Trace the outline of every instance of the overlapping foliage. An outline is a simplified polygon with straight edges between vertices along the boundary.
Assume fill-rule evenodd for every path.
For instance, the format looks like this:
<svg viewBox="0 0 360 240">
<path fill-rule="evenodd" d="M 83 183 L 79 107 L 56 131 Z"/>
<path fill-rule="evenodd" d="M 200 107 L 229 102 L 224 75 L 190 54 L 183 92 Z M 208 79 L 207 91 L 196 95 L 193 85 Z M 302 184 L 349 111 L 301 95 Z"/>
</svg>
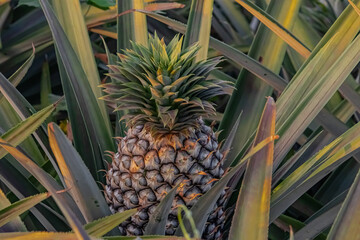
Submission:
<svg viewBox="0 0 360 240">
<path fill-rule="evenodd" d="M 116 147 L 113 136 L 123 136 L 126 126 L 122 118 L 130 109 L 122 109 L 113 114 L 100 98 L 102 94 L 98 84 L 115 81 L 105 74 L 115 69 L 106 67 L 118 61 L 116 53 L 132 47 L 129 40 L 146 45 L 148 35 L 155 32 L 167 42 L 178 33 L 185 34 L 183 49 L 196 43 L 202 48 L 195 61 L 221 56 L 225 59 L 218 69 L 213 69 L 209 77 L 234 82 L 235 87 L 230 98 L 215 97 L 217 116 L 205 120 L 214 121 L 226 155 L 224 166 L 229 167 L 223 176 L 191 209 L 190 221 L 185 217 L 175 234 L 188 238 L 197 236 L 203 230 L 207 218 L 222 190 L 229 188 L 224 239 L 360 239 L 359 221 L 360 201 L 359 176 L 360 146 L 358 63 L 360 59 L 360 15 L 360 0 L 347 1 L 281 0 L 211 0 L 174 2 L 133 0 L 126 1 L 94 0 L 88 1 L 66 0 L 14 1 L 0 1 L 0 29 L 1 33 L 0 66 L 0 190 L 0 239 L 132 239 L 120 236 L 116 226 L 137 211 L 133 209 L 112 216 L 101 192 L 101 184 L 105 180 L 102 172 L 106 167 L 106 151 L 114 151 Z M 144 239 L 159 239 L 164 237 L 150 234 L 164 234 L 165 222 L 157 219 L 169 211 L 176 187 L 160 204 L 154 217 L 150 221 Z"/>
</svg>

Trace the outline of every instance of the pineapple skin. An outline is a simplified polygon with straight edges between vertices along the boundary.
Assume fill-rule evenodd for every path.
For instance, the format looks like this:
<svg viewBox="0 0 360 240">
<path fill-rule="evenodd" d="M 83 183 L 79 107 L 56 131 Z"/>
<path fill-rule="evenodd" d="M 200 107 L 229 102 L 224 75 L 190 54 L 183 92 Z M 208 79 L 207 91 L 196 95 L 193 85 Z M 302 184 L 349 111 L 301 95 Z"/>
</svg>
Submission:
<svg viewBox="0 0 360 240">
<path fill-rule="evenodd" d="M 201 195 L 207 192 L 223 174 L 222 161 L 223 156 L 220 152 L 216 136 L 210 127 L 205 125 L 202 120 L 198 119 L 199 125 L 198 129 L 190 128 L 187 135 L 179 133 L 160 137 L 156 139 L 141 125 L 135 126 L 129 129 L 125 137 L 119 140 L 117 153 L 112 154 L 112 161 L 106 174 L 105 197 L 113 213 L 122 212 L 129 209 L 138 208 L 138 212 L 119 226 L 122 235 L 143 235 L 147 222 L 159 203 L 170 190 L 178 184 L 182 183 L 172 204 L 172 209 L 168 217 L 166 228 L 166 235 L 173 235 L 178 225 L 176 206 L 182 204 L 191 208 Z M 202 238 L 207 239 L 220 239 L 222 232 L 222 228 L 225 217 L 223 206 L 225 199 L 225 190 L 209 216 Z"/>
</svg>

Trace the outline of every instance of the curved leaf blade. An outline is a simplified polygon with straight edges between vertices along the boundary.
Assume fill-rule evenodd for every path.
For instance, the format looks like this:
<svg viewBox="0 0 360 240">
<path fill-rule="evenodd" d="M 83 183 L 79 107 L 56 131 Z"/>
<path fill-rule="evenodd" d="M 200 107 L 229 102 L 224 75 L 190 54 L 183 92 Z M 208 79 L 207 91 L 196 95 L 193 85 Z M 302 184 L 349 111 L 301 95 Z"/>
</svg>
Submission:
<svg viewBox="0 0 360 240">
<path fill-rule="evenodd" d="M 14 86 L 0 73 L 0 90 L 7 100 L 13 109 L 23 121 L 34 113 L 36 113 L 36 110 L 34 108 Z M 59 175 L 62 181 L 60 172 L 54 160 L 52 155 L 49 150 L 47 137 L 42 125 L 35 133 L 34 131 L 34 136 L 38 143 L 49 159 L 55 170 Z M 12 109 L 10 113 L 15 119 L 18 117 L 14 115 Z M 33 152 L 34 156 L 38 153 L 34 150 L 32 151 L 30 148 L 30 152 Z M 35 142 L 29 142 L 33 147 Z"/>
<path fill-rule="evenodd" d="M 60 194 L 56 193 L 63 190 L 51 176 L 38 166 L 34 162 L 28 158 L 21 152 L 6 141 L 0 137 L 0 145 L 5 149 L 21 164 L 49 191 L 59 207 L 62 211 L 70 225 L 76 234 L 78 238 L 86 240 L 90 239 L 84 229 L 82 228 L 81 223 L 78 217 L 82 215 L 75 206 L 70 197 L 66 192 Z"/>
<path fill-rule="evenodd" d="M 295 233 L 294 238 L 298 240 L 302 240 L 313 239 L 332 224 L 341 206 L 340 204 L 328 210 L 316 218 L 306 224 L 305 226 Z"/>
<path fill-rule="evenodd" d="M 97 86 L 101 83 L 100 79 L 91 44 L 88 33 L 81 7 L 80 1 L 52 1 L 52 6 L 57 17 L 73 49 L 86 76 L 85 81 L 90 85 L 92 92 L 96 98 L 99 109 L 102 115 L 103 115 L 104 123 L 110 132 L 110 124 L 106 107 L 104 101 L 99 99 L 102 95 L 102 90 Z"/>
<path fill-rule="evenodd" d="M 115 151 L 115 145 L 110 131 L 102 114 L 99 114 L 100 110 L 97 100 L 92 91 L 89 83 L 86 79 L 86 75 L 64 31 L 54 13 L 48 1 L 40 0 L 41 6 L 49 24 L 58 51 L 57 51 L 63 87 L 67 101 L 73 132 L 76 147 L 83 159 L 88 160 L 86 163 L 93 175 L 98 181 L 102 181 L 103 179 L 98 171 L 104 168 L 103 163 L 103 153 L 106 151 Z"/>
<path fill-rule="evenodd" d="M 78 153 L 72 145 L 65 135 L 57 125 L 53 123 L 48 123 L 48 131 L 50 146 L 54 154 L 64 179 L 66 185 L 70 193 L 88 223 L 89 222 L 111 214 L 110 210 L 105 200 L 94 179 Z"/>
</svg>

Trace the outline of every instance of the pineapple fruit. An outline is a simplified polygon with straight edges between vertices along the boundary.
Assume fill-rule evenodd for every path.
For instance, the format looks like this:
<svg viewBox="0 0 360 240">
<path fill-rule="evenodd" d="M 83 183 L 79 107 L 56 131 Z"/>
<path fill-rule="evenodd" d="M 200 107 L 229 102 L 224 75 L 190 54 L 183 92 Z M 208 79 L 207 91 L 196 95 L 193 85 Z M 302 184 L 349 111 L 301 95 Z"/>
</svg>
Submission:
<svg viewBox="0 0 360 240">
<path fill-rule="evenodd" d="M 177 36 L 167 45 L 154 34 L 154 38 L 150 36 L 148 46 L 132 43 L 132 49 L 127 49 L 123 54 L 119 54 L 120 60 L 119 64 L 109 66 L 113 82 L 102 85 L 106 94 L 103 99 L 117 106 L 115 110 L 129 110 L 123 118 L 127 121 L 128 130 L 126 136 L 118 139 L 118 152 L 112 154 L 112 162 L 109 166 L 106 175 L 105 196 L 112 212 L 121 212 L 128 209 L 139 208 L 138 213 L 120 225 L 120 229 L 123 235 L 142 235 L 149 219 L 159 203 L 172 188 L 180 184 L 180 187 L 175 198 L 167 221 L 166 234 L 173 235 L 178 225 L 176 205 L 183 204 L 189 208 L 195 203 L 200 196 L 209 190 L 216 181 L 223 175 L 222 160 L 223 156 L 219 149 L 217 138 L 211 127 L 207 126 L 202 119 L 215 114 L 215 108 L 209 100 L 216 96 L 230 93 L 232 87 L 226 82 L 221 80 L 208 78 L 210 73 L 219 62 L 219 58 L 196 62 L 195 59 L 199 46 L 194 45 L 186 49 L 182 49 L 182 39 Z M 209 217 L 203 237 L 207 239 L 218 239 L 221 235 L 221 225 L 225 219 L 222 206 L 224 202 L 224 196 L 218 200 L 212 213 Z"/>
</svg>

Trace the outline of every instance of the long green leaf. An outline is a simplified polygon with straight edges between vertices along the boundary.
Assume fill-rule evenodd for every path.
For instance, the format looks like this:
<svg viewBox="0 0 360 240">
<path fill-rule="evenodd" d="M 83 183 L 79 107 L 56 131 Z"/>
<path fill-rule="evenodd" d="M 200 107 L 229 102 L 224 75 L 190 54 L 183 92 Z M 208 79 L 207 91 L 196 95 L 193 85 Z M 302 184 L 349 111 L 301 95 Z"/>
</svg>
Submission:
<svg viewBox="0 0 360 240">
<path fill-rule="evenodd" d="M 3 240 L 76 240 L 81 239 L 75 233 L 55 232 L 29 232 L 25 233 L 19 232 L 14 232 L 12 233 L 0 233 L 0 238 Z M 96 240 L 96 238 L 90 237 L 87 239 Z"/>
<path fill-rule="evenodd" d="M 32 64 L 35 57 L 35 49 L 34 47 L 32 53 L 28 58 L 20 67 L 17 71 L 10 76 L 8 80 L 16 87 L 21 81 L 28 71 Z M 0 102 L 1 104 L 3 100 L 5 100 L 4 96 L 1 93 L 0 96 Z"/>
<path fill-rule="evenodd" d="M 14 86 L 0 73 L 0 90 L 6 99 L 19 116 L 23 121 L 34 113 L 36 112 L 34 108 Z M 34 136 L 40 146 L 45 153 L 48 158 L 51 162 L 54 169 L 60 176 L 60 172 L 54 160 L 52 155 L 49 151 L 48 140 L 45 132 L 42 125 L 34 134 Z M 30 150 L 30 153 L 35 153 L 33 156 L 35 157 L 38 152 L 34 150 Z M 33 142 L 29 141 L 29 146 L 35 146 Z M 14 117 L 11 110 L 10 114 Z M 60 177 L 61 181 L 63 179 Z"/>
<path fill-rule="evenodd" d="M 90 238 L 82 227 L 81 225 L 81 221 L 78 217 L 82 214 L 78 214 L 78 210 L 71 201 L 70 196 L 66 192 L 59 194 L 58 191 L 63 191 L 53 178 L 47 173 L 39 167 L 31 160 L 28 158 L 21 152 L 15 148 L 5 140 L 0 138 L 0 145 L 5 149 L 27 169 L 51 194 L 54 199 L 66 218 L 78 238 L 86 240 Z"/>
<path fill-rule="evenodd" d="M 44 200 L 50 196 L 50 194 L 46 193 L 36 195 L 32 196 L 22 199 L 4 208 L 0 209 L 0 226 L 2 226 L 12 220 L 16 219 L 19 215 L 28 210 L 37 204 Z"/>
<path fill-rule="evenodd" d="M 332 224 L 341 206 L 340 204 L 328 210 L 310 222 L 298 231 L 297 231 L 295 235 L 294 234 L 295 239 L 300 240 L 312 239 L 314 238 Z"/>
<path fill-rule="evenodd" d="M 236 89 L 233 93 L 226 108 L 223 119 L 219 127 L 222 131 L 221 136 L 227 136 L 239 113 L 243 110 L 243 118 L 238 128 L 235 140 L 238 143 L 230 154 L 236 155 L 241 149 L 251 135 L 252 135 L 256 128 L 266 101 L 265 97 L 271 95 L 273 89 L 262 82 L 262 80 L 252 75 L 247 70 L 242 70 L 235 86 Z M 281 66 L 287 45 L 273 33 L 262 24 L 258 30 L 250 49 L 249 56 L 260 61 L 265 66 L 276 73 L 280 71 Z M 297 16 L 302 0 L 289 1 L 285 0 L 272 0 L 269 5 L 266 11 L 287 29 L 291 29 Z"/>
<path fill-rule="evenodd" d="M 12 107 L 7 101 L 3 101 L 0 105 L 0 117 L 1 127 L 4 131 L 10 129 L 14 127 L 21 122 L 21 119 Z M 38 145 L 32 137 L 27 137 L 20 145 L 20 147 L 30 156 L 40 165 L 44 164 L 46 161 Z M 0 134 L 2 134 L 5 132 L 1 132 Z"/>
<path fill-rule="evenodd" d="M 256 124 L 259 120 L 266 101 L 265 97 L 271 95 L 273 89 L 266 84 L 260 79 L 251 74 L 246 70 L 242 69 L 235 86 L 236 89 L 233 93 L 228 103 L 222 120 L 219 127 L 224 132 L 220 133 L 222 137 L 227 136 L 232 126 L 236 120 L 236 116 L 242 111 L 244 116 L 237 130 L 235 141 L 237 144 L 230 153 L 230 156 L 235 155 L 240 151 L 248 139 L 254 132 L 257 126 Z M 273 33 L 263 25 L 260 25 L 250 49 L 249 56 L 260 61 L 265 66 L 276 73 L 280 71 L 281 66 L 287 45 Z M 272 0 L 266 11 L 277 20 L 281 24 L 286 28 L 291 29 L 295 20 L 302 2 L 301 0 L 291 1 L 282 0 L 278 1 Z"/>
<path fill-rule="evenodd" d="M 302 73 L 298 75 L 298 79 L 294 80 L 279 99 L 278 101 L 279 111 L 283 109 L 282 114 L 277 120 L 277 124 L 278 134 L 283 137 L 277 142 L 275 149 L 275 154 L 274 167 L 278 166 L 283 158 L 301 134 L 316 116 L 345 80 L 360 60 L 360 55 L 358 51 L 360 50 L 360 39 L 358 36 L 338 59 L 332 65 L 320 79 L 317 84 L 307 89 L 307 92 L 302 92 L 305 90 L 299 86 L 295 89 L 294 85 L 302 84 L 301 79 L 314 79 L 313 77 L 319 73 L 315 71 L 315 67 L 319 67 L 322 68 L 324 63 L 322 60 L 326 61 L 333 53 L 332 49 L 335 47 L 334 45 L 341 36 L 337 35 L 322 49 L 315 58 L 313 58 Z M 291 96 L 303 94 L 304 95 L 292 112 L 289 111 L 293 106 L 286 107 L 290 104 L 288 99 L 285 106 L 285 98 L 290 94 L 289 91 L 294 93 Z"/>
<path fill-rule="evenodd" d="M 305 224 L 302 222 L 291 217 L 284 215 L 282 215 L 277 219 L 276 224 L 279 226 L 281 226 L 281 228 L 286 228 L 283 230 L 289 231 L 289 233 L 291 229 L 289 228 L 293 228 L 294 231 L 298 231 L 300 229 L 305 227 Z M 326 235 L 321 233 L 315 238 L 313 239 L 316 240 L 324 240 L 326 239 Z M 286 239 L 284 236 L 283 239 Z M 289 239 L 290 240 L 290 236 Z M 291 234 L 290 235 L 291 237 Z"/>
<path fill-rule="evenodd" d="M 218 51 L 226 57 L 233 61 L 239 68 L 243 67 L 256 76 L 271 86 L 278 91 L 281 92 L 284 90 L 287 84 L 285 80 L 268 69 L 262 65 L 258 62 L 236 49 L 220 41 L 210 37 L 210 46 Z M 317 117 L 319 122 L 329 131 L 334 134 L 337 129 L 342 129 L 341 122 L 337 123 L 329 120 L 335 120 L 333 116 L 324 109 L 323 109 Z M 163 23 L 168 25 L 172 28 L 179 32 L 184 33 L 185 31 L 186 25 L 174 20 L 158 14 L 142 10 L 139 11 Z M 340 113 L 336 116 L 346 116 L 342 113 Z M 224 136 L 220 135 L 220 141 Z M 348 109 L 349 107 L 344 106 L 344 109 Z M 334 125 L 330 124 L 334 122 Z M 339 134 L 335 134 L 337 137 Z M 340 134 L 343 133 L 343 130 Z"/>
<path fill-rule="evenodd" d="M 348 128 L 342 121 L 346 122 L 350 118 L 354 111 L 354 108 L 350 107 L 352 105 L 357 106 L 357 93 L 352 88 L 356 89 L 357 83 L 354 83 L 354 80 L 350 74 L 349 76 L 339 90 L 342 94 L 349 102 L 339 100 L 339 94 L 336 94 L 331 98 L 324 109 L 323 108 L 317 117 L 318 122 L 330 133 L 326 134 L 324 131 L 322 134 L 322 140 L 318 143 L 326 144 L 333 138 L 330 134 L 336 137 L 345 132 Z M 346 163 L 346 167 L 344 166 L 332 173 L 331 175 L 321 187 L 315 196 L 321 201 L 326 201 L 350 186 L 354 179 L 358 169 L 354 160 L 350 162 Z M 313 49 L 320 39 L 320 36 L 312 28 L 312 26 L 299 19 L 298 20 L 295 25 L 294 30 L 295 35 L 308 46 Z M 292 49 L 288 49 L 288 53 L 290 54 L 291 60 L 296 68 L 300 68 L 300 65 L 305 61 L 302 57 L 295 53 Z M 334 116 L 330 114 L 325 108 L 334 109 L 336 107 Z M 360 159 L 359 153 L 354 155 L 354 159 Z M 314 235 L 314 230 L 310 232 Z M 330 222 L 328 218 L 326 222 Z M 343 34 L 349 34 L 348 32 Z M 336 109 L 340 110 L 342 111 L 337 111 Z"/>
<path fill-rule="evenodd" d="M 342 203 L 346 197 L 348 191 L 345 191 L 329 202 L 304 222 L 306 225 L 302 228 L 296 232 L 295 237 L 300 240 L 310 239 L 316 236 L 321 232 L 330 226 L 331 226 L 336 217 L 336 216 L 340 209 Z"/>
<path fill-rule="evenodd" d="M 41 83 L 40 98 L 41 106 L 44 107 L 50 104 L 49 100 L 49 96 L 51 93 L 51 81 L 50 74 L 49 63 L 50 62 L 46 61 L 43 63 L 42 70 L 41 79 Z"/>
<path fill-rule="evenodd" d="M 2 31 L 8 17 L 11 11 L 10 1 L 6 0 L 2 0 L 4 1 L 0 2 L 0 32 Z M 2 48 L 2 44 L 0 39 L 0 49 Z"/>
<path fill-rule="evenodd" d="M 238 118 L 233 127 L 233 132 L 232 130 L 228 137 L 224 140 L 224 143 L 221 148 L 221 153 L 222 151 L 225 155 L 230 150 L 232 145 L 233 145 L 233 142 L 235 135 L 236 130 L 240 122 L 241 117 L 241 113 Z M 228 157 L 226 156 L 223 162 L 223 165 L 224 169 L 225 169 L 231 165 L 231 163 Z"/>
<path fill-rule="evenodd" d="M 123 212 L 114 214 L 94 221 L 87 224 L 84 227 L 88 234 L 95 237 L 101 237 L 116 227 L 121 223 L 133 215 L 137 212 L 137 209 L 130 209 L 132 210 L 127 210 Z"/>
<path fill-rule="evenodd" d="M 357 124 L 324 148 L 298 168 L 283 181 L 273 190 L 271 202 L 271 208 L 270 223 L 274 220 L 303 194 L 311 187 L 349 158 L 350 155 L 358 151 L 360 146 L 360 139 L 359 135 L 360 129 L 360 124 Z"/>
<path fill-rule="evenodd" d="M 131 13 L 118 16 L 117 21 L 117 52 L 121 52 L 124 49 L 131 48 L 130 41 L 140 43 L 146 46 L 148 41 L 148 34 L 146 17 L 139 13 Z M 125 1 L 117 0 L 117 10 L 119 15 L 122 13 L 131 9 L 144 9 L 145 4 L 143 0 L 131 0 Z"/>
<path fill-rule="evenodd" d="M 279 120 L 285 112 L 283 109 L 284 105 L 288 108 L 294 109 L 299 103 L 299 102 L 304 96 L 308 89 L 314 86 L 319 80 L 315 81 L 312 79 L 321 78 L 327 71 L 343 52 L 356 35 L 360 28 L 356 23 L 360 23 L 360 20 L 357 15 L 355 11 L 350 7 L 348 7 L 332 26 L 327 33 L 321 40 L 313 50 L 311 56 L 309 57 L 295 76 L 292 82 L 296 82 L 296 84 L 291 84 L 287 87 L 287 91 L 282 94 L 282 97 L 284 100 L 279 99 L 277 103 L 278 111 L 280 115 L 277 116 Z M 322 63 L 322 68 L 315 72 L 317 74 L 313 74 L 313 78 L 309 78 L 305 80 L 298 80 L 301 78 L 297 75 L 304 74 L 303 70 L 314 64 L 309 64 L 310 62 L 324 46 L 330 42 L 330 38 L 331 39 L 333 47 L 327 50 L 332 53 L 326 60 L 326 62 Z M 299 88 L 303 89 L 302 90 L 302 94 L 293 94 L 294 90 Z M 336 34 L 339 37 L 335 37 Z M 285 99 L 287 100 L 285 104 Z M 291 101 L 289 105 L 289 100 Z"/>
<path fill-rule="evenodd" d="M 68 188 L 70 193 L 88 223 L 89 222 L 104 217 L 111 214 L 110 210 L 104 198 L 91 174 L 76 150 L 75 149 L 65 135 L 56 124 L 50 123 L 48 126 L 48 134 L 51 148 L 55 156 L 60 169 L 64 178 L 65 183 Z"/>
<path fill-rule="evenodd" d="M 317 199 L 322 202 L 326 202 L 330 199 L 336 198 L 340 194 L 350 188 L 360 168 L 360 167 L 357 161 L 351 158 L 350 160 L 331 173 L 324 183 L 314 196 Z M 360 155 L 358 153 L 353 156 L 354 157 Z"/>
<path fill-rule="evenodd" d="M 0 231 L 7 231 L 5 232 L 18 231 L 23 232 L 27 231 L 27 230 L 24 224 L 21 220 L 19 216 L 17 216 L 9 222 L 4 226 L 0 228 Z M 11 205 L 11 203 L 7 198 L 3 191 L 0 188 L 0 209 L 3 209 Z"/>
<path fill-rule="evenodd" d="M 196 60 L 199 61 L 207 59 L 208 50 L 211 25 L 213 6 L 214 0 L 192 0 L 185 36 L 183 47 L 184 48 L 188 47 L 192 45 L 197 42 L 198 42 L 201 47 L 196 56 Z"/>
<path fill-rule="evenodd" d="M 261 9 L 251 2 L 247 0 L 236 0 L 236 2 L 242 6 L 251 13 L 265 25 L 269 28 L 286 42 L 293 48 L 296 49 L 299 54 L 306 58 L 310 56 L 310 50 L 304 45 L 296 39 L 294 39 L 294 36 L 285 28 L 280 25 L 272 16 Z"/>
<path fill-rule="evenodd" d="M 26 175 L 24 174 L 13 166 L 13 164 L 18 162 L 14 159 L 11 160 L 11 165 L 9 159 L 9 155 L 1 159 L 0 164 L 0 179 L 3 184 L 19 199 L 25 198 L 27 196 L 35 195 L 39 193 L 35 186 L 32 184 L 28 178 L 28 171 Z M 41 203 L 35 207 L 30 209 L 30 211 L 47 231 L 65 230 L 69 227 L 66 222 L 64 218 L 58 214 L 53 214 L 49 207 L 44 207 Z"/>
<path fill-rule="evenodd" d="M 76 147 L 79 152 L 94 176 L 97 176 L 97 180 L 101 181 L 102 177 L 98 171 L 103 169 L 102 156 L 105 151 L 115 151 L 114 144 L 111 134 L 105 123 L 106 119 L 103 118 L 102 114 L 99 114 L 100 110 L 95 97 L 93 94 L 90 86 L 86 79 L 86 76 L 78 59 L 72 47 L 61 26 L 53 12 L 51 7 L 48 2 L 44 0 L 40 0 L 41 5 L 50 26 L 56 44 L 60 69 L 63 73 L 61 77 L 69 110 L 70 118 Z"/>
<path fill-rule="evenodd" d="M 79 80 L 88 82 L 94 95 L 97 100 L 98 107 L 104 120 L 104 125 L 108 128 L 107 131 L 111 132 L 108 114 L 103 101 L 99 99 L 103 94 L 98 86 L 100 83 L 100 79 L 91 44 L 79 1 L 75 0 L 65 1 L 52 0 L 51 2 L 55 13 L 71 45 L 71 46 L 75 53 L 86 76 L 86 78 Z"/>
<path fill-rule="evenodd" d="M 267 239 L 268 235 L 268 228 L 270 205 L 270 199 L 273 158 L 274 152 L 274 143 L 270 143 L 264 148 L 253 156 L 248 162 L 245 174 L 231 225 L 229 236 L 230 239 L 251 239 L 256 240 Z M 275 135 L 275 126 L 276 112 L 275 103 L 273 99 L 269 97 L 265 106 L 254 142 L 254 146 L 263 140 L 271 136 Z"/>
<path fill-rule="evenodd" d="M 317 144 L 315 143 L 316 139 L 323 136 L 320 132 L 318 135 L 314 137 L 308 142 L 301 147 L 301 149 L 300 149 L 274 173 L 272 181 L 272 185 L 275 186 L 281 179 L 291 168 L 308 149 L 312 146 L 314 146 L 313 143 Z"/>
<path fill-rule="evenodd" d="M 246 0 L 241 1 L 237 2 L 242 5 L 255 15 L 273 31 L 280 37 L 290 45 L 294 47 L 296 44 L 301 47 L 295 48 L 300 53 L 304 53 L 308 52 L 308 54 L 305 54 L 306 58 L 310 51 L 304 48 L 302 43 L 301 43 L 289 32 L 288 32 L 272 18 L 260 9 L 253 4 Z M 345 82 L 340 88 L 340 90 L 343 94 L 346 99 L 347 99 L 356 106 L 358 105 L 356 99 L 359 98 L 358 94 Z M 308 44 L 313 48 L 317 41 L 314 41 L 314 37 L 316 38 L 318 34 L 312 34 L 312 36 L 309 36 L 310 32 L 308 31 L 303 31 L 300 37 L 305 39 Z M 319 118 L 320 122 L 332 133 L 334 133 L 333 129 L 326 125 L 330 116 L 329 114 L 325 112 L 327 110 L 322 110 Z M 292 59 L 295 63 L 302 64 L 303 59 L 299 59 L 297 56 L 293 56 Z M 298 23 L 297 28 L 304 28 L 304 22 L 298 20 L 296 23 Z M 287 106 L 294 106 L 299 99 L 297 95 L 296 100 L 289 104 L 287 101 Z M 353 35 L 357 29 L 353 29 L 355 30 L 345 33 L 348 35 Z M 308 78 L 306 81 L 311 84 L 315 84 L 313 80 Z M 324 121 L 321 119 L 322 115 L 326 115 L 326 120 Z M 307 26 L 306 30 L 311 29 L 311 26 Z M 281 102 L 279 102 L 279 109 L 281 110 L 280 106 Z M 298 87 L 293 86 L 293 90 Z M 294 31 L 298 30 L 296 27 Z M 294 100 L 292 95 L 292 100 Z"/>
<path fill-rule="evenodd" d="M 225 13 L 223 17 L 228 18 L 228 20 L 236 31 L 240 37 L 240 44 L 250 44 L 254 34 L 253 33 L 246 17 L 241 10 L 236 7 L 236 3 L 232 1 L 215 0 L 216 5 L 218 5 L 220 11 Z M 216 13 L 214 10 L 214 14 L 216 17 Z M 224 26 L 222 23 L 221 27 L 223 28 Z"/>
<path fill-rule="evenodd" d="M 49 106 L 31 116 L 24 121 L 15 126 L 4 134 L 1 137 L 13 145 L 16 146 L 18 145 L 33 133 L 50 115 L 55 109 L 56 105 L 49 105 Z M 0 158 L 4 157 L 7 153 L 6 149 L 0 148 Z"/>
<path fill-rule="evenodd" d="M 339 88 L 339 91 L 344 97 L 347 100 L 352 104 L 357 111 L 360 111 L 360 106 L 359 102 L 360 100 L 360 96 L 356 91 L 356 90 L 352 88 L 352 86 L 346 82 Z"/>
<path fill-rule="evenodd" d="M 32 53 L 29 57 L 21 66 L 17 71 L 10 76 L 8 80 L 15 86 L 17 86 L 21 81 L 24 77 L 28 71 L 30 67 L 31 67 L 35 57 L 35 49 L 34 47 Z"/>
</svg>

